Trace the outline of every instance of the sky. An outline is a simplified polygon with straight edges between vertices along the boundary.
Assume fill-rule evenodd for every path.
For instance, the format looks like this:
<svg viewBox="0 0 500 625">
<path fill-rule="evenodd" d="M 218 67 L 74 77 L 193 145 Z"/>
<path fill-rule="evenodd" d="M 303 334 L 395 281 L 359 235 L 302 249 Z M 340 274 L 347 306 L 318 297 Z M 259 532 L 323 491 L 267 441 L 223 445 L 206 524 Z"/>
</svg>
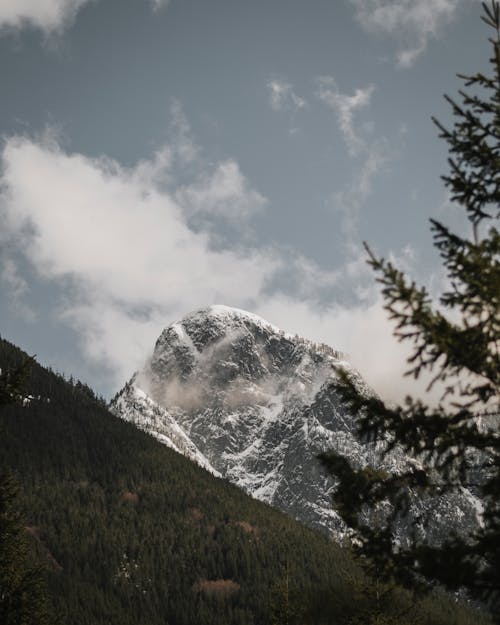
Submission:
<svg viewBox="0 0 500 625">
<path fill-rule="evenodd" d="M 486 70 L 489 52 L 487 27 L 480 21 L 480 2 L 473 0 L 71 0 L 0 0 L 0 334 L 54 369 L 84 381 L 109 398 L 142 366 L 163 328 L 193 310 L 217 303 L 253 311 L 286 331 L 329 344 L 346 353 L 372 386 L 387 399 L 400 400 L 406 393 L 423 391 L 404 375 L 409 347 L 396 342 L 362 242 L 366 241 L 377 255 L 390 258 L 436 297 L 446 282 L 429 230 L 429 218 L 438 218 L 460 233 L 469 231 L 460 208 L 452 204 L 440 176 L 447 173 L 447 149 L 431 120 L 432 115 L 449 127 L 454 120 L 442 94 L 455 96 L 461 85 L 455 74 Z"/>
</svg>

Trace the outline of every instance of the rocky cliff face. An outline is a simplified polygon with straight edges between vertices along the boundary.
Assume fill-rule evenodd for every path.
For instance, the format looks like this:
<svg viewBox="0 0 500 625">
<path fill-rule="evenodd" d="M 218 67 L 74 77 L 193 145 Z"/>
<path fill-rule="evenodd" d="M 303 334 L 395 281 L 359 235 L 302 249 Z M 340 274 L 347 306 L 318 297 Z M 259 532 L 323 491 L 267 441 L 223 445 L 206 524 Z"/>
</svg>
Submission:
<svg viewBox="0 0 500 625">
<path fill-rule="evenodd" d="M 151 358 L 143 370 L 137 373 L 112 402 L 113 411 L 214 473 L 228 479 L 255 497 L 276 507 L 312 527 L 342 537 L 346 529 L 331 505 L 330 495 L 335 481 L 323 471 L 317 459 L 319 452 L 334 449 L 346 456 L 355 466 L 385 466 L 391 470 L 405 467 L 410 460 L 397 450 L 382 463 L 375 447 L 357 439 L 355 420 L 339 402 L 334 387 L 338 368 L 348 369 L 362 393 L 372 393 L 357 372 L 332 348 L 289 335 L 258 317 L 247 312 L 222 306 L 213 306 L 194 313 L 166 328 L 158 339 Z M 434 518 L 433 533 L 439 539 L 455 528 L 474 527 L 480 521 L 481 505 L 471 492 L 465 491 L 446 498 L 415 503 L 415 513 L 424 509 Z"/>
</svg>

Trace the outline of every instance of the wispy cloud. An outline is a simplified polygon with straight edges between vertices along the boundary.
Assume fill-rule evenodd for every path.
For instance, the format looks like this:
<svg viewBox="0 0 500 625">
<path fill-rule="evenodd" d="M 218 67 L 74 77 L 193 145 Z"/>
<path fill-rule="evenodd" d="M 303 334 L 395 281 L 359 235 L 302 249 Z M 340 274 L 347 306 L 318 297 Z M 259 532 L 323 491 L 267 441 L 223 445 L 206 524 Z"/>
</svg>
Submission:
<svg viewBox="0 0 500 625">
<path fill-rule="evenodd" d="M 366 149 L 366 143 L 359 130 L 359 125 L 354 123 L 354 116 L 359 110 L 367 107 L 370 103 L 371 97 L 374 91 L 375 87 L 371 84 L 364 88 L 359 88 L 355 90 L 353 94 L 345 94 L 340 91 L 334 78 L 330 76 L 322 76 L 317 79 L 317 96 L 335 112 L 341 132 L 351 155 L 355 155 Z"/>
<path fill-rule="evenodd" d="M 11 307 L 25 322 L 32 322 L 36 317 L 35 313 L 27 304 L 24 297 L 29 291 L 29 287 L 28 283 L 23 277 L 19 271 L 17 265 L 13 259 L 4 251 L 0 256 L 0 282 L 3 288 L 3 292 Z"/>
<path fill-rule="evenodd" d="M 230 159 L 219 164 L 213 172 L 203 174 L 201 179 L 188 186 L 181 187 L 175 194 L 176 199 L 187 213 L 208 213 L 223 216 L 232 219 L 239 219 L 260 210 L 266 204 L 266 199 L 258 192 L 250 188 L 236 161 Z"/>
<path fill-rule="evenodd" d="M 170 0 L 150 0 L 151 3 L 154 11 L 157 11 L 168 6 L 170 2 Z"/>
<path fill-rule="evenodd" d="M 342 215 L 342 229 L 346 237 L 345 241 L 348 246 L 356 239 L 360 216 L 362 210 L 372 192 L 374 183 L 378 176 L 385 172 L 392 158 L 388 143 L 384 140 L 378 140 L 367 147 L 362 162 L 352 178 L 343 189 L 332 194 L 332 207 Z"/>
<path fill-rule="evenodd" d="M 399 42 L 399 49 L 396 56 L 398 65 L 405 68 L 412 66 L 417 58 L 425 51 L 430 40 L 436 37 L 443 27 L 453 20 L 460 6 L 468 0 L 349 0 L 355 9 L 356 19 L 366 31 L 391 35 Z"/>
<path fill-rule="evenodd" d="M 306 107 L 306 101 L 295 93 L 293 85 L 286 81 L 281 79 L 270 79 L 267 84 L 270 106 L 275 111 L 283 111 L 296 112 Z"/>
<path fill-rule="evenodd" d="M 9 288 L 11 293 L 15 298 L 19 298 L 26 293 L 28 289 L 28 285 L 26 281 L 19 273 L 16 265 L 12 259 L 4 256 L 1 260 L 0 278 Z"/>
<path fill-rule="evenodd" d="M 373 84 L 355 89 L 353 93 L 341 92 L 335 78 L 331 76 L 323 76 L 316 79 L 317 87 L 316 96 L 334 112 L 339 130 L 346 145 L 348 153 L 353 162 L 354 173 L 341 189 L 335 191 L 331 197 L 331 204 L 342 216 L 342 229 L 345 236 L 345 244 L 347 248 L 356 247 L 357 231 L 360 214 L 372 191 L 374 182 L 379 175 L 385 171 L 391 159 L 390 143 L 383 137 L 373 137 L 374 123 L 371 121 L 359 121 L 360 112 L 369 108 L 375 88 Z"/>
</svg>

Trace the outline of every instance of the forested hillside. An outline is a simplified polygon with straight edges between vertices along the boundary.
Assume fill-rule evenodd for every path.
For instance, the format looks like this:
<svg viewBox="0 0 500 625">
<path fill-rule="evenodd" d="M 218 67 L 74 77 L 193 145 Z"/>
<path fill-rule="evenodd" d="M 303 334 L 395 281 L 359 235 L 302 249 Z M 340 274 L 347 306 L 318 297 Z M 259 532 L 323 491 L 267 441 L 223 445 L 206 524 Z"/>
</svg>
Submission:
<svg viewBox="0 0 500 625">
<path fill-rule="evenodd" d="M 39 558 L 46 569 L 50 595 L 57 622 L 66 625 L 245 625 L 374 622 L 369 614 L 384 613 L 384 623 L 440 625 L 486 623 L 479 614 L 460 606 L 442 594 L 413 606 L 408 595 L 398 590 L 376 588 L 374 583 L 365 579 L 348 551 L 273 509 L 254 500 L 224 480 L 218 479 L 126 422 L 114 417 L 87 386 L 66 380 L 34 363 L 27 378 L 24 404 L 2 406 L 0 417 L 0 469 L 12 473 L 20 486 L 18 501 L 21 518 L 33 548 L 33 558 Z M 21 364 L 27 355 L 6 341 L 0 339 L 0 367 L 4 370 Z"/>
</svg>

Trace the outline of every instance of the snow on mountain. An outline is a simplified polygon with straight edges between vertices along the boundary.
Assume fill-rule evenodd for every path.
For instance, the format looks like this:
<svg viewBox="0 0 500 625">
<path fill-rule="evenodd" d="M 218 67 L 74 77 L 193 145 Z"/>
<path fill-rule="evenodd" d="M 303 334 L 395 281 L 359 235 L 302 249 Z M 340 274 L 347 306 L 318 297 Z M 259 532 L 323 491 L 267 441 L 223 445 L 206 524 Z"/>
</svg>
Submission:
<svg viewBox="0 0 500 625">
<path fill-rule="evenodd" d="M 214 469 L 207 459 L 192 442 L 168 411 L 160 406 L 147 396 L 148 395 L 133 383 L 135 378 L 128 384 L 113 404 L 113 411 L 124 419 L 133 423 L 141 429 L 146 430 L 161 442 L 175 451 L 184 455 L 220 478 L 220 473 Z"/>
<path fill-rule="evenodd" d="M 347 370 L 363 393 L 373 393 L 340 353 L 325 344 L 319 344 L 288 334 L 257 316 L 241 310 L 224 306 L 213 306 L 195 312 L 166 328 L 157 340 L 152 356 L 141 372 L 137 372 L 112 402 L 112 410 L 118 415 L 152 434 L 164 443 L 193 460 L 208 470 L 233 482 L 255 497 L 276 507 L 310 526 L 342 537 L 346 529 L 331 505 L 331 494 L 336 482 L 321 467 L 316 457 L 323 451 L 334 449 L 345 456 L 356 466 L 373 465 L 397 470 L 405 468 L 409 460 L 397 450 L 382 462 L 376 448 L 357 437 L 355 421 L 338 399 L 335 389 L 335 379 L 339 368 Z M 453 530 L 478 525 L 481 507 L 479 501 L 469 490 L 444 498 L 415 503 L 415 514 L 423 509 L 435 519 L 433 531 L 438 539 Z"/>
</svg>

